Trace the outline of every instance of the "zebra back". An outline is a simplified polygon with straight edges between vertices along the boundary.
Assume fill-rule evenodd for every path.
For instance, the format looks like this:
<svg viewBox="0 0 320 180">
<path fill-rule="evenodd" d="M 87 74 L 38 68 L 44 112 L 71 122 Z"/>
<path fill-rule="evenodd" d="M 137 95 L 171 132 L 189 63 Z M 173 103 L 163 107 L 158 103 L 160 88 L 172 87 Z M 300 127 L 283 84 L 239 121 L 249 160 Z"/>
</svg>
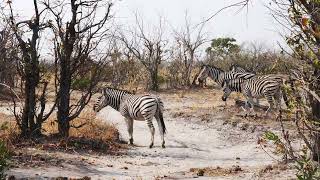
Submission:
<svg viewBox="0 0 320 180">
<path fill-rule="evenodd" d="M 269 78 L 251 78 L 253 79 L 249 79 L 243 82 L 241 86 L 242 91 L 248 95 L 253 96 L 251 97 L 259 96 L 263 95 L 264 91 L 268 91 L 268 94 L 273 94 L 281 90 L 280 88 L 281 84 L 277 80 Z"/>
<path fill-rule="evenodd" d="M 256 75 L 255 74 L 249 73 L 242 73 L 228 72 L 224 72 L 219 75 L 217 83 L 222 87 L 224 82 L 225 81 L 233 79 L 246 79 L 244 80 L 252 78 Z"/>
<path fill-rule="evenodd" d="M 261 79 L 267 79 L 274 80 L 280 83 L 281 84 L 282 84 L 286 81 L 288 80 L 288 76 L 279 74 L 267 74 L 269 75 L 264 75 L 256 76 L 256 78 Z"/>
</svg>

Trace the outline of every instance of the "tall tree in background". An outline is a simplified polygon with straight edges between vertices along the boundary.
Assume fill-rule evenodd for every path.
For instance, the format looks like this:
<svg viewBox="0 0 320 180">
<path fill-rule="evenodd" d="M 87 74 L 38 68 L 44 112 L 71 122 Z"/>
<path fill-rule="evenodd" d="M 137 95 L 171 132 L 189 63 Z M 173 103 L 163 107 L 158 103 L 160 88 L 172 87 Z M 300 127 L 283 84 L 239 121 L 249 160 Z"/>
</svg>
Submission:
<svg viewBox="0 0 320 180">
<path fill-rule="evenodd" d="M 212 40 L 211 42 L 211 46 L 206 49 L 206 52 L 210 61 L 224 60 L 225 58 L 231 54 L 236 53 L 238 53 L 240 50 L 240 46 L 236 44 L 236 39 L 227 37 L 225 38 L 217 38 Z"/>
<path fill-rule="evenodd" d="M 123 42 L 127 49 L 135 58 L 141 62 L 146 69 L 149 74 L 150 83 L 146 84 L 149 86 L 147 88 L 151 90 L 158 91 L 159 87 L 159 79 L 158 75 L 159 71 L 159 67 L 162 61 L 164 61 L 165 49 L 167 42 L 164 38 L 163 20 L 160 18 L 159 26 L 154 28 L 153 31 L 149 32 L 145 29 L 145 25 L 142 19 L 140 19 L 136 13 L 136 26 L 134 30 L 128 35 L 122 33 L 120 36 L 121 41 Z"/>
</svg>

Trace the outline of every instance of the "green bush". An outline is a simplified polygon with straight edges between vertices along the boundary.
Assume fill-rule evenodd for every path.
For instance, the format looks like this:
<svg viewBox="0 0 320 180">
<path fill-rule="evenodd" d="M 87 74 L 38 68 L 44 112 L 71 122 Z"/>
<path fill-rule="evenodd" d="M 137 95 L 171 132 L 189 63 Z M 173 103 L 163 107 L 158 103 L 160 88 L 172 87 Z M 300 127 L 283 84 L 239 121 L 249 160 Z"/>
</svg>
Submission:
<svg viewBox="0 0 320 180">
<path fill-rule="evenodd" d="M 87 89 L 90 85 L 91 81 L 90 79 L 85 77 L 86 78 L 82 78 L 73 80 L 73 81 L 71 85 L 72 89 L 77 90 L 83 90 Z"/>
</svg>

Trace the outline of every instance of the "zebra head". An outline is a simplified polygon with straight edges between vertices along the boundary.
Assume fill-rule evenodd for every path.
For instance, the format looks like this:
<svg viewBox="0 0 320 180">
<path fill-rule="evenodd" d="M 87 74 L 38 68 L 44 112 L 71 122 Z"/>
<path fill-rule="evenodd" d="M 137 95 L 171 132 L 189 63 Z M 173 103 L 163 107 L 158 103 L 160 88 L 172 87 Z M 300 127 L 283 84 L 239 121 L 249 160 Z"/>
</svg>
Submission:
<svg viewBox="0 0 320 180">
<path fill-rule="evenodd" d="M 204 81 L 209 75 L 209 67 L 207 65 L 203 65 L 201 69 L 197 79 L 198 79 L 198 82 L 202 84 Z"/>
<path fill-rule="evenodd" d="M 229 96 L 230 95 L 232 91 L 229 86 L 228 83 L 229 85 L 229 80 L 226 80 L 222 82 L 222 88 L 224 93 L 222 97 L 222 100 L 225 101 L 226 101 Z"/>
<path fill-rule="evenodd" d="M 247 71 L 243 68 L 238 65 L 234 64 L 230 66 L 229 71 L 239 73 L 246 73 Z"/>
<path fill-rule="evenodd" d="M 217 81 L 218 78 L 221 73 L 224 72 L 224 71 L 219 68 L 212 66 L 207 65 L 203 65 L 199 74 L 197 78 L 199 83 L 203 83 L 204 80 L 208 77 L 210 77 L 212 80 Z"/>
<path fill-rule="evenodd" d="M 107 99 L 103 91 L 102 94 L 100 97 L 99 96 L 93 107 L 93 110 L 96 112 L 98 112 L 102 109 L 108 105 Z"/>
</svg>

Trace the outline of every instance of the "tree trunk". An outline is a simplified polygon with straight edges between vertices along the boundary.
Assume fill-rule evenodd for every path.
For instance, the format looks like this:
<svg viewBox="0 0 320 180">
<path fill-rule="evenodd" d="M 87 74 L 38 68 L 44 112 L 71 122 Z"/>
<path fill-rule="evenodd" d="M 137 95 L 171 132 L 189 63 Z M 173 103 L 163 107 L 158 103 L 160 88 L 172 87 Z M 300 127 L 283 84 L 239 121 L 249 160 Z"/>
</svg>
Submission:
<svg viewBox="0 0 320 180">
<path fill-rule="evenodd" d="M 71 78 L 70 65 L 70 64 L 68 60 L 62 60 L 60 66 L 61 70 L 60 79 L 60 87 L 59 91 L 58 108 L 57 116 L 58 120 L 58 127 L 59 135 L 63 137 L 68 137 L 69 135 L 70 124 L 69 121 L 69 114 L 70 108 L 69 110 L 70 100 Z"/>
<path fill-rule="evenodd" d="M 184 73 L 183 74 L 184 78 L 183 76 L 184 84 L 186 87 L 190 87 L 191 83 L 190 82 L 191 71 L 191 67 L 186 67 Z"/>
<path fill-rule="evenodd" d="M 37 69 L 34 68 L 37 66 L 32 66 L 34 67 L 29 69 L 29 67 L 33 65 L 29 64 L 26 70 L 27 71 L 25 85 L 24 90 L 25 88 L 25 100 L 23 112 L 22 117 L 22 127 L 21 132 L 22 130 L 22 136 L 26 137 L 31 136 L 39 136 L 41 133 L 41 126 L 39 127 L 36 126 L 35 120 L 36 96 L 36 89 L 38 82 L 37 73 Z"/>
<path fill-rule="evenodd" d="M 158 91 L 159 87 L 158 80 L 158 72 L 157 71 L 153 71 L 149 74 L 151 74 L 151 85 L 150 90 L 157 91 Z"/>
</svg>

